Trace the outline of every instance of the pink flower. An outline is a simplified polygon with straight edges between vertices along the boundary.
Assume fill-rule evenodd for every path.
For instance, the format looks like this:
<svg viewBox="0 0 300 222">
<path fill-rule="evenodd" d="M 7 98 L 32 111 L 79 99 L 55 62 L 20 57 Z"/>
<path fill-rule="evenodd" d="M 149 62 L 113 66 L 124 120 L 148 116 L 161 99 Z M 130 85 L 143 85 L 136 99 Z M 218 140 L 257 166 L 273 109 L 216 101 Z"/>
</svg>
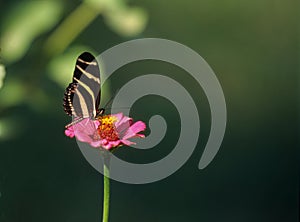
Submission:
<svg viewBox="0 0 300 222">
<path fill-rule="evenodd" d="M 133 137 L 144 137 L 144 135 L 138 133 L 146 129 L 146 125 L 141 121 L 133 122 L 132 118 L 125 116 L 121 113 L 116 114 L 112 114 L 98 117 L 95 121 L 88 118 L 86 118 L 79 122 L 73 125 L 68 127 L 65 131 L 65 135 L 71 138 L 76 137 L 79 141 L 88 143 L 94 147 L 102 147 L 105 149 L 109 150 L 115 147 L 126 145 L 131 145 L 136 143 L 127 140 Z"/>
</svg>

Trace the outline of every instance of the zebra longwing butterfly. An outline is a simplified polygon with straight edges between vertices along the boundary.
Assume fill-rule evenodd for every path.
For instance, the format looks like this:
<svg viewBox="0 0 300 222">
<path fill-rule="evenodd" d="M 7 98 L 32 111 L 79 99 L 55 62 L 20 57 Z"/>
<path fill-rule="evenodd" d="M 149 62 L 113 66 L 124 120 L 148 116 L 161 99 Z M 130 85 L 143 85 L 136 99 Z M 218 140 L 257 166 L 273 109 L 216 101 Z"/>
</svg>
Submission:
<svg viewBox="0 0 300 222">
<path fill-rule="evenodd" d="M 100 74 L 99 65 L 95 57 L 91 54 L 87 52 L 83 52 L 77 59 L 73 75 L 73 79 L 66 89 L 64 95 L 63 103 L 64 111 L 69 115 L 75 117 L 74 121 L 66 126 L 66 128 L 76 123 L 85 118 L 95 118 L 100 115 L 104 114 L 104 109 L 99 109 L 101 93 L 100 83 L 101 84 L 100 78 Z"/>
</svg>

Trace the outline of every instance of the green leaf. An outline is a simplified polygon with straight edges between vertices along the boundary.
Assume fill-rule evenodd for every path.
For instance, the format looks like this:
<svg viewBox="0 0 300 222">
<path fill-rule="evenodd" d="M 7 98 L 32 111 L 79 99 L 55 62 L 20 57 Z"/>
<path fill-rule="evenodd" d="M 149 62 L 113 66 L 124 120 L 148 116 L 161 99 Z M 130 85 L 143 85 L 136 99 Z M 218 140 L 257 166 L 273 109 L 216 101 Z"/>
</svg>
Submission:
<svg viewBox="0 0 300 222">
<path fill-rule="evenodd" d="M 18 120 L 14 119 L 10 117 L 3 119 L 5 118 L 0 119 L 0 141 L 2 141 L 16 138 L 22 131 L 22 127 L 18 126 Z"/>
<path fill-rule="evenodd" d="M 100 10 L 101 12 L 103 9 L 108 10 L 114 10 L 122 8 L 124 8 L 126 5 L 124 1 L 125 0 L 85 0 L 86 3 L 90 5 L 94 8 L 96 8 Z"/>
<path fill-rule="evenodd" d="M 108 26 L 117 33 L 122 36 L 128 37 L 135 36 L 141 33 L 145 29 L 148 19 L 148 17 L 146 13 L 142 8 L 136 7 L 131 7 L 133 8 L 128 8 L 115 11 L 112 11 L 104 14 L 105 18 L 105 20 Z"/>
<path fill-rule="evenodd" d="M 4 29 L 2 30 L 1 43 L 1 53 L 3 58 L 8 62 L 13 62 L 23 57 L 29 48 L 34 39 L 41 34 L 51 29 L 55 25 L 56 25 L 61 17 L 63 7 L 62 6 L 62 2 L 58 1 L 42 0 L 44 1 L 30 1 L 19 3 L 8 15 L 4 22 Z"/>
<path fill-rule="evenodd" d="M 6 74 L 4 65 L 1 65 L 0 63 L 0 90 L 2 88 L 4 80 Z"/>
<path fill-rule="evenodd" d="M 127 1 L 121 0 L 85 0 L 85 2 L 93 7 L 98 9 L 103 12 L 105 19 L 106 23 L 111 29 L 117 33 L 122 36 L 127 37 L 135 36 L 141 33 L 145 28 L 148 20 L 148 16 L 145 10 L 139 7 L 129 7 L 126 2 Z"/>
<path fill-rule="evenodd" d="M 7 80 L 4 87 L 1 89 L 0 98 L 0 107 L 8 107 L 13 106 L 20 103 L 24 101 L 24 94 L 25 96 L 24 89 L 24 83 L 18 80 L 10 78 L 11 79 L 7 79 Z"/>
</svg>

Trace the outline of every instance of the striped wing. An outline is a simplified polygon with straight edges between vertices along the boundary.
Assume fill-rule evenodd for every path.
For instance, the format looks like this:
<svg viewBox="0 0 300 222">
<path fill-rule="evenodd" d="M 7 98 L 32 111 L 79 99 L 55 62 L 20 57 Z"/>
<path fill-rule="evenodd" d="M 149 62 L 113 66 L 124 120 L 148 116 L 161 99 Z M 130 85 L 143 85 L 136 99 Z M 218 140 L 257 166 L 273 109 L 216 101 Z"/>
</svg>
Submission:
<svg viewBox="0 0 300 222">
<path fill-rule="evenodd" d="M 99 107 L 101 91 L 100 88 L 100 74 L 99 67 L 98 63 L 93 55 L 87 52 L 83 52 L 77 59 L 75 68 L 73 76 L 73 80 L 66 89 L 64 96 L 63 102 L 64 109 L 67 114 L 71 116 L 83 118 L 91 117 L 95 117 L 98 112 L 98 107 Z"/>
</svg>

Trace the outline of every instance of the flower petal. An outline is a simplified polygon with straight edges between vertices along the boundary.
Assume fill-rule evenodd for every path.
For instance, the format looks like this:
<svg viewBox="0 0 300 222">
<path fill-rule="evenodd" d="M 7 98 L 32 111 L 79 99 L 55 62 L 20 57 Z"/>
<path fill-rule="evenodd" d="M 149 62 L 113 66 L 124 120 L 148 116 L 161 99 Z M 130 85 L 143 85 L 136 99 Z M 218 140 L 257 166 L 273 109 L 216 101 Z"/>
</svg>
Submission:
<svg viewBox="0 0 300 222">
<path fill-rule="evenodd" d="M 123 118 L 119 120 L 119 121 L 114 124 L 117 132 L 118 133 L 120 138 L 124 138 L 123 137 L 125 133 L 132 124 L 133 121 L 132 118 L 126 117 L 128 116 L 123 116 Z"/>
<path fill-rule="evenodd" d="M 96 129 L 94 121 L 88 118 L 84 119 L 78 123 L 77 123 L 73 126 L 75 135 L 78 140 L 82 142 L 90 143 L 94 141 L 93 140 L 92 138 L 95 133 Z"/>
<path fill-rule="evenodd" d="M 65 131 L 65 135 L 71 138 L 72 138 L 76 135 L 75 134 L 73 126 L 68 127 Z"/>
<path fill-rule="evenodd" d="M 123 120 L 123 115 L 124 117 L 123 113 L 119 113 L 115 114 L 111 114 L 111 116 L 113 116 L 117 118 L 117 122 L 119 122 L 122 118 Z"/>
<path fill-rule="evenodd" d="M 122 139 L 121 141 L 124 145 L 131 146 L 129 145 L 134 145 L 137 143 L 124 139 Z"/>
<path fill-rule="evenodd" d="M 75 133 L 76 135 L 76 131 L 85 133 L 85 134 L 89 135 L 93 135 L 96 129 L 97 129 L 95 125 L 94 121 L 88 118 L 87 118 L 83 119 L 83 120 L 79 122 L 74 125 Z"/>
<path fill-rule="evenodd" d="M 132 124 L 129 124 L 132 122 L 132 118 L 125 116 L 121 113 L 117 113 L 119 114 L 115 114 L 111 115 L 114 116 L 118 119 L 116 123 L 115 122 L 115 126 L 118 130 L 119 127 L 120 129 L 122 125 L 127 125 L 128 127 Z M 121 128 L 120 131 L 122 131 Z"/>
<path fill-rule="evenodd" d="M 88 143 L 93 147 L 97 148 L 101 147 L 108 150 L 118 146 L 127 145 L 129 146 L 135 143 L 128 140 L 129 138 L 136 137 L 146 137 L 142 134 L 139 134 L 139 132 L 145 130 L 146 126 L 141 120 L 133 124 L 132 118 L 123 115 L 123 113 L 119 113 L 115 114 L 107 115 L 107 118 L 114 116 L 117 120 L 112 123 L 106 123 L 101 125 L 101 121 L 104 121 L 104 119 L 94 120 L 86 118 L 79 122 L 65 129 L 65 135 L 71 138 L 75 136 L 79 141 Z M 104 132 L 104 136 L 101 140 L 100 136 Z"/>
<path fill-rule="evenodd" d="M 102 141 L 100 140 L 96 141 L 94 141 L 90 142 L 90 145 L 96 148 L 97 148 L 101 146 L 102 146 Z"/>
<path fill-rule="evenodd" d="M 136 134 L 136 138 L 137 137 L 145 138 L 145 135 L 141 134 Z"/>
<path fill-rule="evenodd" d="M 93 139 L 88 135 L 84 133 L 80 132 L 76 132 L 75 135 L 78 140 L 82 142 L 90 143 L 93 142 Z"/>
<path fill-rule="evenodd" d="M 102 145 L 103 148 L 108 150 L 112 148 L 116 147 L 121 144 L 121 140 L 116 140 L 118 141 L 109 141 L 106 145 Z"/>
<path fill-rule="evenodd" d="M 139 135 L 138 133 L 137 135 L 138 132 L 143 131 L 146 129 L 146 126 L 144 122 L 140 121 L 137 122 L 133 124 L 133 125 L 129 127 L 122 139 L 126 139 L 125 140 L 132 137 Z"/>
<path fill-rule="evenodd" d="M 93 121 L 94 124 L 96 129 L 99 127 L 100 123 L 98 120 Z"/>
</svg>

